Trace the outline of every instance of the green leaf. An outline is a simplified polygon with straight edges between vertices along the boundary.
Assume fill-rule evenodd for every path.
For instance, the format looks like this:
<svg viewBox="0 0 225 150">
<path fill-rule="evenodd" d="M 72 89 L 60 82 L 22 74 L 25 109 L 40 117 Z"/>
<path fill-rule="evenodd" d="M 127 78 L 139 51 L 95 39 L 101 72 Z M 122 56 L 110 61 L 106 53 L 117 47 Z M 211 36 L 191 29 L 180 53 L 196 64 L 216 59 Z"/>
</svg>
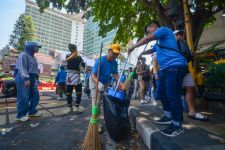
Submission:
<svg viewBox="0 0 225 150">
<path fill-rule="evenodd" d="M 9 44 L 15 48 L 19 50 L 17 51 L 21 51 L 25 48 L 24 47 L 25 42 L 33 40 L 35 36 L 34 35 L 35 32 L 33 23 L 32 18 L 31 16 L 28 16 L 24 14 L 22 14 L 18 19 L 15 24 L 14 27 L 14 29 L 11 35 L 10 34 L 10 39 Z"/>
</svg>

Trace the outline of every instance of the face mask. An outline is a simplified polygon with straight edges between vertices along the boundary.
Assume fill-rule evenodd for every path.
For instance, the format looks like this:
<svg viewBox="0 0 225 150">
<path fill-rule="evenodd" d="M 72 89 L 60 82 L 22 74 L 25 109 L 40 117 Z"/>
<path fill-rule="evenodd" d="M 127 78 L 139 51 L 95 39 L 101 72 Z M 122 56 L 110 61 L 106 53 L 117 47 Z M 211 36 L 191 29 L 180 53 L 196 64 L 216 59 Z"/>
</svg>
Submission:
<svg viewBox="0 0 225 150">
<path fill-rule="evenodd" d="M 35 53 L 39 51 L 39 47 L 36 47 L 35 45 L 34 52 Z"/>
</svg>

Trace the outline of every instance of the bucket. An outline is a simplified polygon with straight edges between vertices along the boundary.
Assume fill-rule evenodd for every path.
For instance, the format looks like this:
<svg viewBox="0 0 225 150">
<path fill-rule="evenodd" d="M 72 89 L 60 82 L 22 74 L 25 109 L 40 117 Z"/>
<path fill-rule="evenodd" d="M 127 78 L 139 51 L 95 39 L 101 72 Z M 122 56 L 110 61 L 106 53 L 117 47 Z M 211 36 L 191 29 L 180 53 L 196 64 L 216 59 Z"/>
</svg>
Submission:
<svg viewBox="0 0 225 150">
<path fill-rule="evenodd" d="M 121 101 L 125 101 L 126 99 L 126 97 L 125 92 L 121 91 L 116 90 L 118 91 L 116 91 L 112 88 L 114 87 L 110 87 L 109 89 L 108 87 L 108 96 L 113 97 L 117 98 L 115 99 Z"/>
</svg>

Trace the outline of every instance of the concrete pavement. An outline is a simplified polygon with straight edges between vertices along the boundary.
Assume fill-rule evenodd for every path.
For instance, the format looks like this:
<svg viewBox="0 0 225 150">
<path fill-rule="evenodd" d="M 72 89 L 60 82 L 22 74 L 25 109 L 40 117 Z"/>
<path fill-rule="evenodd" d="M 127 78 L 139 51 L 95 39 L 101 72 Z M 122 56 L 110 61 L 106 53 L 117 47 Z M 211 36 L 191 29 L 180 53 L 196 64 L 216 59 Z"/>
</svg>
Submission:
<svg viewBox="0 0 225 150">
<path fill-rule="evenodd" d="M 77 150 L 81 149 L 82 141 L 86 133 L 91 112 L 91 101 L 85 96 L 83 96 L 81 105 L 85 107 L 86 111 L 80 114 L 74 113 L 67 114 L 66 100 L 56 100 L 57 96 L 54 92 L 40 92 L 41 100 L 38 107 L 39 111 L 43 112 L 43 117 L 34 119 L 28 122 L 22 123 L 15 122 L 16 109 L 15 104 L 15 99 L 9 99 L 10 103 L 8 105 L 8 115 L 9 117 L 7 125 L 6 110 L 4 102 L 0 103 L 0 131 L 5 130 L 5 135 L 0 135 L 0 149 L 21 150 L 28 150 L 32 149 L 37 150 L 49 150 L 54 149 Z M 225 121 L 224 114 L 217 112 L 202 112 L 209 116 L 210 120 L 209 122 L 202 122 L 189 119 L 185 113 L 184 116 L 184 134 L 177 137 L 171 138 L 166 137 L 160 134 L 158 130 L 165 128 L 165 126 L 155 124 L 154 121 L 160 118 L 163 109 L 159 106 L 155 106 L 148 104 L 140 105 L 138 100 L 132 100 L 129 112 L 130 120 L 134 130 L 131 130 L 130 136 L 124 141 L 117 143 L 111 140 L 106 131 L 100 135 L 102 146 L 104 150 L 145 150 L 149 149 L 158 150 L 197 149 L 205 149 L 209 150 L 213 149 L 225 150 Z"/>
<path fill-rule="evenodd" d="M 152 150 L 182 150 L 180 149 L 213 150 L 217 149 L 220 150 L 225 150 L 225 121 L 224 114 L 220 114 L 219 112 L 201 112 L 208 115 L 210 119 L 208 122 L 203 122 L 191 119 L 187 117 L 187 114 L 184 114 L 184 134 L 172 138 L 170 137 L 166 137 L 159 133 L 159 130 L 163 129 L 167 126 L 155 124 L 155 121 L 161 117 L 162 113 L 162 108 L 159 106 L 154 106 L 151 104 L 140 104 L 138 100 L 131 101 L 131 106 L 129 110 L 130 121 L 133 126 L 137 131 L 148 148 Z"/>
<path fill-rule="evenodd" d="M 15 121 L 15 117 L 16 113 L 15 103 L 11 103 L 8 105 L 9 115 L 9 125 L 6 121 L 5 108 L 5 103 L 0 104 L 0 131 L 5 131 L 5 135 L 0 134 L 0 149 L 3 150 L 31 150 L 29 149 L 36 150 L 77 150 L 81 149 L 81 145 L 85 135 L 88 126 L 91 113 L 91 101 L 85 96 L 82 97 L 82 101 L 81 105 L 86 109 L 84 113 L 67 113 L 66 100 L 56 100 L 57 97 L 54 92 L 40 92 L 41 97 L 40 104 L 38 107 L 39 111 L 43 112 L 43 117 L 31 119 L 30 121 L 22 123 Z M 136 149 L 146 150 L 147 149 L 145 145 L 139 137 L 136 131 L 132 130 L 128 138 L 124 141 L 117 143 L 111 140 L 107 133 L 106 128 L 104 133 L 100 135 L 102 147 L 103 150 L 138 150 Z"/>
</svg>

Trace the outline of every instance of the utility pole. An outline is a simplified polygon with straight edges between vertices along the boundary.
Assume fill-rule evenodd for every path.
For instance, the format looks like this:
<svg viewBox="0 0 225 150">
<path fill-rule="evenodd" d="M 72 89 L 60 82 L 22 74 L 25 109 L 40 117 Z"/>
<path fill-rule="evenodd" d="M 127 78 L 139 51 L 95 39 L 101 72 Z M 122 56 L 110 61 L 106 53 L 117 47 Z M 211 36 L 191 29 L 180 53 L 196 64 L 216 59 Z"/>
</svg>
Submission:
<svg viewBox="0 0 225 150">
<path fill-rule="evenodd" d="M 186 37 L 188 45 L 191 50 L 191 51 L 195 51 L 194 49 L 192 37 L 191 28 L 190 20 L 189 11 L 188 4 L 188 0 L 183 0 L 184 17 L 185 19 L 185 27 Z M 196 69 L 194 65 L 193 66 L 193 61 L 190 61 L 188 65 L 189 70 L 192 75 L 192 76 L 195 81 L 196 77 Z"/>
</svg>

